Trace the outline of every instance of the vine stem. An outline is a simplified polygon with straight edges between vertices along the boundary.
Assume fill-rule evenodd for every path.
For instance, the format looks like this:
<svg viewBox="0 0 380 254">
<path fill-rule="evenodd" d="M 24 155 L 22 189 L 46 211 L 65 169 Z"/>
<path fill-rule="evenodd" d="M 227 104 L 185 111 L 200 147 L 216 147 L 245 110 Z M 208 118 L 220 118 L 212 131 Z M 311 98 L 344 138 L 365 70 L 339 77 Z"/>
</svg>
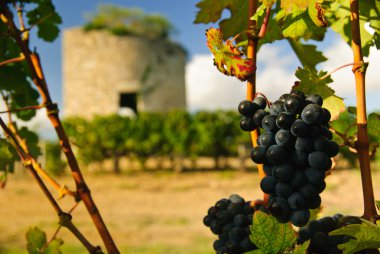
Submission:
<svg viewBox="0 0 380 254">
<path fill-rule="evenodd" d="M 320 78 L 320 80 L 322 80 L 330 76 L 337 71 L 343 68 L 350 66 L 354 66 L 354 68 L 358 68 L 363 67 L 364 63 L 363 62 L 360 62 L 356 63 L 349 63 L 336 68 L 336 69 L 333 70 Z"/>
<path fill-rule="evenodd" d="M 61 148 L 67 158 L 68 164 L 71 170 L 72 176 L 76 185 L 77 193 L 78 197 L 82 200 L 100 235 L 107 250 L 111 254 L 118 254 L 120 253 L 110 234 L 100 213 L 93 200 L 89 189 L 84 179 L 75 156 L 73 152 L 68 138 L 65 132 L 59 117 L 57 104 L 53 103 L 51 98 L 38 55 L 30 50 L 27 42 L 23 40 L 21 31 L 15 25 L 12 12 L 8 8 L 6 0 L 1 0 L 1 5 L 3 13 L 6 17 L 10 33 L 15 40 L 24 56 L 30 71 L 33 83 L 34 83 L 40 94 L 44 105 L 47 105 L 47 115 L 56 132 L 60 142 Z"/>
<path fill-rule="evenodd" d="M 20 62 L 24 60 L 26 58 L 22 55 L 21 55 L 18 57 L 6 60 L 2 62 L 0 62 L 0 67 L 3 66 L 4 66 L 11 63 Z"/>
<path fill-rule="evenodd" d="M 252 34 L 248 34 L 248 38 L 247 57 L 251 59 L 254 66 L 256 66 L 257 60 L 258 41 L 259 39 L 258 37 L 254 37 Z M 254 68 L 252 77 L 247 81 L 246 98 L 247 100 L 251 101 L 254 99 L 256 92 L 256 68 Z M 254 30 L 257 28 L 257 24 L 255 20 L 251 20 L 251 17 L 256 13 L 258 1 L 256 0 L 249 0 L 248 21 L 248 30 Z M 259 130 L 257 129 L 250 133 L 251 137 L 251 140 L 253 147 L 257 147 L 257 141 L 259 134 Z M 265 175 L 263 164 L 257 164 L 259 175 L 260 181 Z M 264 204 L 266 204 L 268 200 L 268 195 L 263 193 Z"/>
<path fill-rule="evenodd" d="M 365 68 L 355 68 L 355 65 L 353 69 L 356 85 L 357 122 L 358 130 L 356 148 L 360 165 L 361 177 L 363 194 L 364 206 L 364 213 L 362 217 L 368 220 L 374 220 L 377 216 L 376 208 L 373 189 L 369 153 L 369 142 L 367 126 L 366 106 L 365 89 Z M 363 62 L 362 48 L 361 43 L 359 17 L 359 5 L 358 0 L 350 0 L 350 17 L 352 40 L 351 45 L 354 59 L 354 63 Z"/>
</svg>

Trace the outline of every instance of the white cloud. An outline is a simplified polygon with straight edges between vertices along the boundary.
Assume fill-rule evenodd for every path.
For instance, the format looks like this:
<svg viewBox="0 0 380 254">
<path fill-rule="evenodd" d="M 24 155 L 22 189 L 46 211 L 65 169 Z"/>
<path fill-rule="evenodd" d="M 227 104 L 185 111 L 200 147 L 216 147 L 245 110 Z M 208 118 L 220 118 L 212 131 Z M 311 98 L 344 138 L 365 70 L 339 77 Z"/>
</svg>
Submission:
<svg viewBox="0 0 380 254">
<path fill-rule="evenodd" d="M 245 99 L 245 83 L 239 81 L 233 77 L 228 77 L 220 73 L 213 64 L 212 59 L 212 54 L 208 55 L 195 55 L 191 61 L 187 64 L 186 71 L 187 100 L 190 110 L 196 110 L 205 109 L 212 110 L 220 108 L 225 109 L 235 109 L 241 100 Z M 298 61 L 290 51 L 284 51 L 281 47 L 274 45 L 264 45 L 258 55 L 259 62 L 257 72 L 257 91 L 261 92 L 267 96 L 270 100 L 276 100 L 280 95 L 289 91 L 291 86 L 296 79 L 293 68 Z M 370 64 L 368 68 L 366 77 L 367 107 L 368 111 L 372 111 L 380 108 L 378 101 L 380 97 L 380 85 L 378 79 L 378 72 L 380 64 L 380 51 L 376 51 L 372 47 L 370 56 L 367 60 Z M 334 82 L 331 86 L 339 96 L 344 97 L 347 105 L 355 105 L 355 81 L 351 66 L 339 70 L 332 75 Z M 352 53 L 349 46 L 343 42 L 334 43 L 323 52 L 329 60 L 319 66 L 320 68 L 329 72 L 342 65 L 353 62 Z"/>
</svg>

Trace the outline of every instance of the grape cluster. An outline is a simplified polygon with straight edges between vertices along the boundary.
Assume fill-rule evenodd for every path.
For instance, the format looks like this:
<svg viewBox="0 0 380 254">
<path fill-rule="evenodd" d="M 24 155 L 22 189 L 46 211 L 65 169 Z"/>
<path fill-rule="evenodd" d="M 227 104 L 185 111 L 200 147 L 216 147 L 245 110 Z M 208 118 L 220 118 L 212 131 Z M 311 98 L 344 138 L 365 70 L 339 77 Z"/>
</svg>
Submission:
<svg viewBox="0 0 380 254">
<path fill-rule="evenodd" d="M 310 216 L 309 209 L 314 209 L 319 207 L 321 203 L 320 193 L 325 189 L 325 172 L 331 168 L 332 162 L 330 158 L 335 156 L 340 151 L 336 142 L 332 141 L 332 134 L 329 130 L 330 113 L 327 109 L 322 107 L 323 101 L 321 96 L 314 94 L 306 96 L 301 92 L 292 89 L 291 94 L 284 94 L 270 106 L 269 112 L 263 110 L 263 105 L 253 114 L 252 119 L 256 127 L 264 128 L 265 132 L 260 135 L 257 141 L 258 146 L 251 150 L 251 158 L 255 163 L 263 164 L 266 175 L 261 181 L 260 186 L 263 192 L 269 194 L 268 210 L 279 221 L 284 223 L 289 221 L 296 226 L 304 226 L 308 221 Z M 244 119 L 252 114 L 252 110 L 247 110 L 245 105 L 251 105 L 243 101 L 239 106 L 239 113 L 245 113 Z M 254 101 L 252 105 L 259 105 Z"/>
<path fill-rule="evenodd" d="M 214 234 L 218 235 L 218 239 L 214 241 L 213 247 L 217 254 L 222 254 L 226 253 L 231 254 L 240 254 L 258 248 L 249 240 L 250 230 L 249 228 L 252 224 L 254 211 L 259 209 L 265 211 L 264 207 L 258 202 L 253 208 L 250 202 L 246 202 L 243 198 L 236 194 L 232 194 L 228 199 L 224 198 L 216 202 L 216 204 L 208 209 L 208 213 L 204 218 L 203 222 Z"/>
<path fill-rule="evenodd" d="M 299 229 L 297 241 L 300 244 L 310 239 L 310 244 L 308 248 L 308 253 L 321 254 L 339 254 L 343 252 L 338 249 L 337 245 L 344 243 L 353 238 L 347 235 L 327 235 L 334 230 L 350 224 L 360 224 L 361 220 L 357 217 L 351 216 L 342 216 L 341 214 L 337 214 L 331 217 L 324 217 L 320 219 L 310 221 L 308 225 Z"/>
</svg>

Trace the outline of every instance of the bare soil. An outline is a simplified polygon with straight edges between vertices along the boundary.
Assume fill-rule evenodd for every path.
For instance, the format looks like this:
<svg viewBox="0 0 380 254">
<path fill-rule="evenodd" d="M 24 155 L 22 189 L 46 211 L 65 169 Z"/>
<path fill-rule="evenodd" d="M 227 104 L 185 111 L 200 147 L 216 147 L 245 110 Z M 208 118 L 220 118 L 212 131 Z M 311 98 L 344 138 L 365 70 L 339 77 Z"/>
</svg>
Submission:
<svg viewBox="0 0 380 254">
<path fill-rule="evenodd" d="M 121 247 L 122 253 L 177 253 L 182 254 L 213 253 L 211 245 L 214 237 L 208 229 L 202 225 L 202 220 L 208 208 L 221 198 L 227 197 L 232 193 L 237 193 L 249 200 L 255 200 L 262 196 L 258 186 L 259 181 L 257 172 L 246 173 L 234 171 L 209 172 L 175 174 L 166 172 L 125 174 L 121 175 L 91 175 L 85 176 L 94 198 L 117 244 Z M 24 235 L 30 226 L 37 226 L 46 231 L 49 239 L 57 228 L 57 217 L 39 188 L 30 176 L 25 174 L 11 175 L 5 189 L 0 190 L 0 253 L 26 253 Z M 323 215 L 332 215 L 336 213 L 361 215 L 363 208 L 360 176 L 360 172 L 356 170 L 337 171 L 327 178 L 327 189 L 322 193 L 323 207 Z M 101 243 L 84 207 L 81 203 L 73 213 L 73 221 L 84 234 L 95 244 Z M 65 242 L 65 253 L 87 253 L 66 229 L 62 229 L 59 235 Z M 375 197 L 380 198 L 380 184 L 380 173 L 374 172 L 373 179 L 375 187 Z M 66 210 L 70 209 L 74 203 L 72 197 L 66 197 L 58 202 Z M 68 177 L 63 177 L 58 180 L 73 189 L 72 180 Z"/>
</svg>

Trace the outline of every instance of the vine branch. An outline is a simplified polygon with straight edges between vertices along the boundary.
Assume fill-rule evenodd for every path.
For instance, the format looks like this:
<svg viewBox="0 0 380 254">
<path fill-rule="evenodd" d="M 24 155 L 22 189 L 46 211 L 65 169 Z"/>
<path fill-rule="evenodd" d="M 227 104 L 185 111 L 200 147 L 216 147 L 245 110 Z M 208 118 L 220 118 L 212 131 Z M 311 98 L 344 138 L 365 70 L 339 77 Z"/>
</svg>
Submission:
<svg viewBox="0 0 380 254">
<path fill-rule="evenodd" d="M 363 218 L 370 220 L 374 220 L 377 215 L 372 182 L 369 153 L 369 142 L 367 126 L 366 106 L 365 89 L 365 68 L 355 68 L 355 65 L 353 69 L 356 85 L 357 122 L 358 130 L 356 145 L 358 153 L 361 175 L 363 195 L 364 205 L 364 209 Z M 354 63 L 363 62 L 363 58 L 361 40 L 359 18 L 359 4 L 357 0 L 350 0 L 350 19 L 352 39 L 351 44 L 354 59 Z"/>
<path fill-rule="evenodd" d="M 67 136 L 64 130 L 58 114 L 58 109 L 57 105 L 53 103 L 51 98 L 38 55 L 30 50 L 28 44 L 22 38 L 22 33 L 15 25 L 12 12 L 8 8 L 6 0 L 0 0 L 1 9 L 7 20 L 7 24 L 12 37 L 14 38 L 25 58 L 25 60 L 29 68 L 33 82 L 37 88 L 41 96 L 43 104 L 46 105 L 48 117 L 54 128 L 59 138 L 61 147 L 66 157 L 72 173 L 72 176 L 75 181 L 78 197 L 82 200 L 86 207 L 91 218 L 109 253 L 114 254 L 118 254 L 119 252 L 91 196 L 89 188 L 85 182 Z"/>
<path fill-rule="evenodd" d="M 2 62 L 0 62 L 0 67 L 7 65 L 7 64 L 19 62 L 23 61 L 25 59 L 24 55 L 21 54 L 19 57 L 14 58 L 6 60 Z"/>
</svg>

